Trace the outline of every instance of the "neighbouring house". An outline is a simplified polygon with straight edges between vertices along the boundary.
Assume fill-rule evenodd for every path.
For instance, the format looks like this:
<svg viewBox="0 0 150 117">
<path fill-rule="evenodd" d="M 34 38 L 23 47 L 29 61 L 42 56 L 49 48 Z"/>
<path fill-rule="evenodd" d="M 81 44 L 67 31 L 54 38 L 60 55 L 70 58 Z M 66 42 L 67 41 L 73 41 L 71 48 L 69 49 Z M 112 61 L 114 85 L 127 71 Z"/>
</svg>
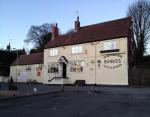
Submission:
<svg viewBox="0 0 150 117">
<path fill-rule="evenodd" d="M 133 64 L 134 60 L 133 57 L 132 36 L 132 32 L 130 27 L 131 25 L 131 18 L 129 17 L 106 22 L 102 23 L 85 26 L 80 26 L 79 16 L 77 17 L 77 21 L 75 21 L 75 25 L 73 33 L 62 35 L 58 35 L 58 29 L 57 24 L 52 26 L 52 38 L 45 47 L 44 52 L 44 74 L 43 83 L 48 84 L 73 84 L 78 81 L 85 81 L 86 84 L 107 85 L 128 85 L 129 83 L 128 74 L 128 70 L 129 66 Z"/>
<path fill-rule="evenodd" d="M 43 53 L 36 53 L 34 54 L 26 55 L 22 55 L 11 64 L 10 69 L 10 77 L 12 77 L 14 82 L 28 82 L 30 80 L 35 80 L 39 83 L 43 83 L 43 76 L 44 78 L 43 69 Z"/>
</svg>

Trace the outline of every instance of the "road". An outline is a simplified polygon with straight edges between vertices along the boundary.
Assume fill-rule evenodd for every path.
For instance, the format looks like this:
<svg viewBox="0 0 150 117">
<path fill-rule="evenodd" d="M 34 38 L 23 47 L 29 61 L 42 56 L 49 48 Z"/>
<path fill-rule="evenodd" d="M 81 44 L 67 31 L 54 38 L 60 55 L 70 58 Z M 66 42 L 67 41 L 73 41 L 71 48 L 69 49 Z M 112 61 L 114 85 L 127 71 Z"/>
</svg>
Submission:
<svg viewBox="0 0 150 117">
<path fill-rule="evenodd" d="M 91 93 L 87 91 L 68 91 L 43 95 L 16 99 L 9 100 L 0 102 L 0 117 L 150 117 L 150 94 L 144 93 L 140 94 L 136 93 L 135 94 L 129 93 L 127 93 L 127 91 L 131 89 L 126 88 L 125 87 L 126 93 L 123 92 L 121 93 L 117 91 L 112 93 L 110 92 L 106 92 L 98 91 L 94 93 Z M 150 89 L 145 89 L 148 90 Z"/>
</svg>

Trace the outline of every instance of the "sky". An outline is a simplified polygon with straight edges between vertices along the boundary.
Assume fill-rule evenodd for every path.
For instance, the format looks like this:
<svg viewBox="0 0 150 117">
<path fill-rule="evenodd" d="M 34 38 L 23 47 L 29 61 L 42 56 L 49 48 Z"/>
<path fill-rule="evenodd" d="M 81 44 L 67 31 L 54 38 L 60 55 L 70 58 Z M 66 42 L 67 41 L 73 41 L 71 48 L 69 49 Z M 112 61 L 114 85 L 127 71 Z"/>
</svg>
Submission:
<svg viewBox="0 0 150 117">
<path fill-rule="evenodd" d="M 89 25 L 107 21 L 121 18 L 126 17 L 127 10 L 129 5 L 136 1 L 137 0 L 0 0 L 0 48 L 4 48 L 5 49 L 9 42 L 11 43 L 11 47 L 19 49 L 24 47 L 25 49 L 29 49 L 34 45 L 32 44 L 28 45 L 24 43 L 24 39 L 26 39 L 26 36 L 29 30 L 32 25 L 41 25 L 45 23 L 58 23 L 58 27 L 59 27 L 61 32 L 64 33 L 69 30 L 74 28 L 74 22 L 76 19 L 77 15 L 76 10 L 79 14 L 79 15 L 81 26 Z"/>
</svg>

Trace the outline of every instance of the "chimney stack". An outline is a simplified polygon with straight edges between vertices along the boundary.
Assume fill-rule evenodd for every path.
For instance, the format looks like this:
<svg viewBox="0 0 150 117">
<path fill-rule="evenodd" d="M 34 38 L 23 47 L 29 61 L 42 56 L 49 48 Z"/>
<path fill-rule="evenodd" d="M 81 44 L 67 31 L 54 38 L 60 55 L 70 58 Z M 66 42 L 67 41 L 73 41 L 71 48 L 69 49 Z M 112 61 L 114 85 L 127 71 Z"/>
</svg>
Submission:
<svg viewBox="0 0 150 117">
<path fill-rule="evenodd" d="M 75 21 L 75 32 L 76 32 L 80 30 L 80 26 L 79 15 L 77 18 L 77 21 Z"/>
<path fill-rule="evenodd" d="M 51 26 L 52 30 L 52 40 L 58 36 L 58 31 L 57 22 L 56 24 L 52 24 L 52 28 Z"/>
</svg>

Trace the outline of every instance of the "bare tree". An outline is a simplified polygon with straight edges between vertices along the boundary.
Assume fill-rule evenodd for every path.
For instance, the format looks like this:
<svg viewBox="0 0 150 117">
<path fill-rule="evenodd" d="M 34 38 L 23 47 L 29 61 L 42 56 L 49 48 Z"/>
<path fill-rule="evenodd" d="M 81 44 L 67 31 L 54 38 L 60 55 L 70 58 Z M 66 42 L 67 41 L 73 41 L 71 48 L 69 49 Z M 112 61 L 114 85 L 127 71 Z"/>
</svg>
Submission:
<svg viewBox="0 0 150 117">
<path fill-rule="evenodd" d="M 148 43 L 150 36 L 150 2 L 146 0 L 137 0 L 137 1 L 128 7 L 128 10 L 127 15 L 131 17 L 132 19 L 132 28 L 134 36 L 134 40 L 133 40 L 135 51 L 135 56 L 137 64 L 141 62 L 142 62 L 143 57 L 146 50 L 146 47 Z"/>
<path fill-rule="evenodd" d="M 25 43 L 34 43 L 35 47 L 33 48 L 37 49 L 37 52 L 39 52 L 43 51 L 44 48 L 47 43 L 51 38 L 52 37 L 51 32 L 51 24 L 45 23 L 45 24 L 38 26 L 31 26 L 27 35 L 27 39 L 24 40 Z"/>
</svg>

